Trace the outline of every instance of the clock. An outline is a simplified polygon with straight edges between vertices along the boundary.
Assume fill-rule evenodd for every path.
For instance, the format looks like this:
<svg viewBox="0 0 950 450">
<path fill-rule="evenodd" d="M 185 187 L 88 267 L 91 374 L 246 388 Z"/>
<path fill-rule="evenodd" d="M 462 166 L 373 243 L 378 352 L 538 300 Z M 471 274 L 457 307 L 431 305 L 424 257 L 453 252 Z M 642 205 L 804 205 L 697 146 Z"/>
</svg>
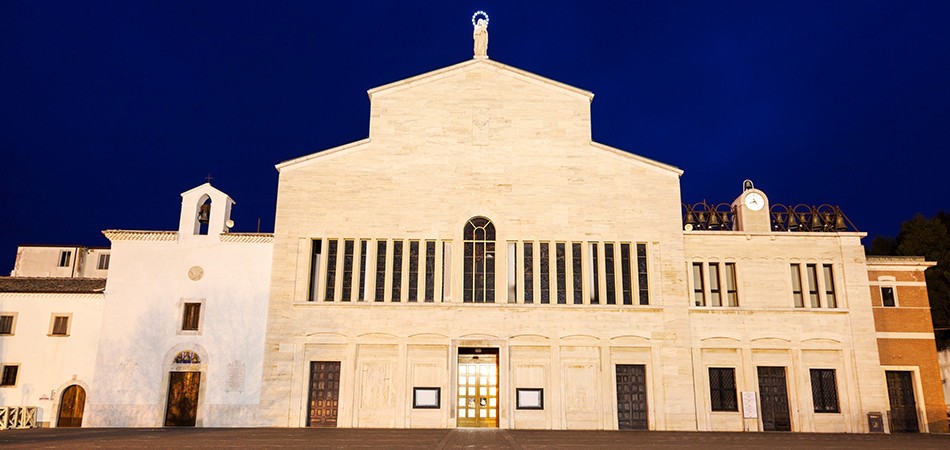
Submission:
<svg viewBox="0 0 950 450">
<path fill-rule="evenodd" d="M 762 195 L 753 192 L 746 195 L 744 199 L 744 203 L 746 207 L 753 211 L 758 211 L 762 209 L 765 205 L 765 201 Z"/>
</svg>

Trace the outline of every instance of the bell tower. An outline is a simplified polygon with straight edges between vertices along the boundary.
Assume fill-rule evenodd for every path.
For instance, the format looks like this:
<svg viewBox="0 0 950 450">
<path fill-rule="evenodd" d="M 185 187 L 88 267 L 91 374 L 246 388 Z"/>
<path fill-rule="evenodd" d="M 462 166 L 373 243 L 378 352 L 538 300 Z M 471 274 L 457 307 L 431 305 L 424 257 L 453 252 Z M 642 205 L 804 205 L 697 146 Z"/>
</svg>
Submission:
<svg viewBox="0 0 950 450">
<path fill-rule="evenodd" d="M 212 186 L 209 182 L 198 186 L 181 194 L 182 200 L 179 227 L 179 239 L 199 238 L 203 236 L 214 236 L 228 232 L 233 223 L 230 219 L 231 208 L 235 203 L 228 195 Z"/>
<path fill-rule="evenodd" d="M 768 199 L 764 192 L 755 188 L 751 180 L 745 180 L 743 183 L 743 192 L 733 201 L 732 206 L 736 212 L 735 227 L 736 231 L 757 232 L 771 232 L 770 212 Z"/>
</svg>

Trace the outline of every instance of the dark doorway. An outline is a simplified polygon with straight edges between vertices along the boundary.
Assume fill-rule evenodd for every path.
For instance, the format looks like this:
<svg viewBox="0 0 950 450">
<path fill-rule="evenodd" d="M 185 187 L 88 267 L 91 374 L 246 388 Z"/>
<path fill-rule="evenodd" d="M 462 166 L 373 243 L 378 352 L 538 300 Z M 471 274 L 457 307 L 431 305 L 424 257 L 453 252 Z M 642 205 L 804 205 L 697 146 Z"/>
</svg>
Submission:
<svg viewBox="0 0 950 450">
<path fill-rule="evenodd" d="M 886 381 L 890 405 L 890 428 L 891 432 L 919 432 L 919 428 L 913 382 L 912 372 L 908 371 L 886 371 Z"/>
<path fill-rule="evenodd" d="M 340 375 L 341 362 L 311 362 L 309 393 L 308 415 L 307 426 L 312 427 L 336 427 L 338 419 Z"/>
<path fill-rule="evenodd" d="M 761 415 L 764 431 L 791 431 L 790 415 L 789 411 L 786 380 L 786 367 L 758 367 L 759 392 L 761 407 Z"/>
<path fill-rule="evenodd" d="M 195 426 L 197 414 L 201 372 L 170 372 L 168 394 L 165 421 L 165 426 Z"/>
<path fill-rule="evenodd" d="M 648 420 L 645 365 L 616 365 L 616 372 L 618 421 L 618 428 L 622 430 L 648 430 Z"/>
<path fill-rule="evenodd" d="M 77 385 L 71 385 L 63 391 L 57 421 L 57 427 L 81 427 L 83 415 L 85 399 L 85 392 L 83 388 Z"/>
</svg>

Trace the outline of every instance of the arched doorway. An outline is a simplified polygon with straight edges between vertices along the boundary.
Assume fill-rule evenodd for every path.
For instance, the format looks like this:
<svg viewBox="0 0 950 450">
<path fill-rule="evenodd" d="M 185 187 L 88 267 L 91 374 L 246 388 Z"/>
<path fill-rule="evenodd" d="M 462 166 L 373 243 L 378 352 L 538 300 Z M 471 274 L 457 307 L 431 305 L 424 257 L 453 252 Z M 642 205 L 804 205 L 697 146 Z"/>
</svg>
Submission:
<svg viewBox="0 0 950 450">
<path fill-rule="evenodd" d="M 200 358 L 195 352 L 186 350 L 177 354 L 174 361 L 173 370 L 169 372 L 169 382 L 164 426 L 195 426 L 197 421 L 198 402 L 201 372 L 199 371 L 201 362 Z"/>
<path fill-rule="evenodd" d="M 81 427 L 83 415 L 85 399 L 85 391 L 80 385 L 70 385 L 62 393 L 57 421 L 57 427 Z"/>
</svg>

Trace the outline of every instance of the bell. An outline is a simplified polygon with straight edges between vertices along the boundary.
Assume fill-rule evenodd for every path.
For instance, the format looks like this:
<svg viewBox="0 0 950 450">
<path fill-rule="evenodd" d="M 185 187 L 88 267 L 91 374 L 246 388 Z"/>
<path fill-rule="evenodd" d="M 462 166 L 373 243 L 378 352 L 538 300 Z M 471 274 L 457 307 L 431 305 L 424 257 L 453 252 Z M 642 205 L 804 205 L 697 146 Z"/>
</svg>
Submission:
<svg viewBox="0 0 950 450">
<path fill-rule="evenodd" d="M 686 224 L 691 225 L 695 225 L 696 221 L 696 219 L 695 215 L 692 210 L 688 210 L 686 216 Z"/>
<path fill-rule="evenodd" d="M 207 203 L 200 206 L 198 217 L 198 221 L 203 224 L 207 224 L 209 222 L 211 205 Z"/>
<path fill-rule="evenodd" d="M 845 222 L 843 212 L 842 214 L 839 210 L 835 215 L 834 227 L 836 231 L 844 231 L 848 229 L 848 227 Z"/>
<path fill-rule="evenodd" d="M 714 229 L 718 229 L 721 222 L 720 223 L 719 215 L 717 212 L 713 211 L 711 213 L 710 211 L 710 216 L 708 224 L 709 228 Z"/>
<path fill-rule="evenodd" d="M 811 215 L 810 231 L 820 231 L 822 226 L 821 217 L 820 219 L 819 214 L 813 212 Z"/>
</svg>

